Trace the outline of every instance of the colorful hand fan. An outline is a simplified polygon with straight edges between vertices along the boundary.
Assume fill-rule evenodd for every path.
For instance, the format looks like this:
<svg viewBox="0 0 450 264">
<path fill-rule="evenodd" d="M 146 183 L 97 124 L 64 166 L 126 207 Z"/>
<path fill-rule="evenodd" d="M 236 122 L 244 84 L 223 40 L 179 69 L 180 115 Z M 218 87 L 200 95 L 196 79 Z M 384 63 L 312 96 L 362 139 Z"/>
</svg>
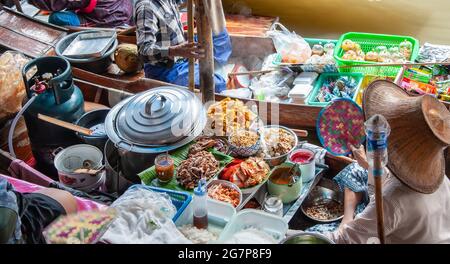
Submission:
<svg viewBox="0 0 450 264">
<path fill-rule="evenodd" d="M 97 210 L 89 211 L 85 211 L 73 214 L 62 216 L 57 219 L 46 228 L 43 233 L 48 244 L 96 244 L 101 237 L 115 218 L 116 216 L 116 212 L 113 208 L 101 211 Z"/>
<path fill-rule="evenodd" d="M 323 147 L 328 151 L 334 155 L 347 155 L 351 153 L 350 145 L 357 147 L 364 142 L 365 138 L 364 123 L 364 115 L 362 110 L 356 103 L 349 99 L 336 99 L 320 112 L 317 122 L 317 131 L 318 137 Z"/>
</svg>

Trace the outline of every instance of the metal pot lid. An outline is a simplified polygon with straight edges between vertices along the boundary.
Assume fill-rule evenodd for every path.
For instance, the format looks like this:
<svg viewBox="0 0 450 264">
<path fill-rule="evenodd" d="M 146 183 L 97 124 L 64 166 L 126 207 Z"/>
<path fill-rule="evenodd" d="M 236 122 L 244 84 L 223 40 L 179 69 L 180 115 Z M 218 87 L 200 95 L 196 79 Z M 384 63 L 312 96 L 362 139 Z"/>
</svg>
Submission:
<svg viewBox="0 0 450 264">
<path fill-rule="evenodd" d="M 125 142 L 132 146 L 150 147 L 164 149 L 169 146 L 183 144 L 189 139 L 197 136 L 204 128 L 206 121 L 206 113 L 199 99 L 191 92 L 186 89 L 167 86 L 149 90 L 138 94 L 116 105 L 111 111 L 109 117 L 105 123 L 108 136 L 114 143 Z"/>
</svg>

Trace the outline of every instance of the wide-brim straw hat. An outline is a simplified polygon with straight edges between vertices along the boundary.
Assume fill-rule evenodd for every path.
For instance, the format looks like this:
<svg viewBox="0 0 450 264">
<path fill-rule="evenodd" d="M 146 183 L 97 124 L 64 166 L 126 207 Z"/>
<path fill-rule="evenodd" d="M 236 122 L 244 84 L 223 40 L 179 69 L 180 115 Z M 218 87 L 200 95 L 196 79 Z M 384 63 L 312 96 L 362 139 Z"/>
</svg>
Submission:
<svg viewBox="0 0 450 264">
<path fill-rule="evenodd" d="M 444 151 L 450 143 L 450 113 L 444 105 L 434 97 L 430 95 L 418 96 L 412 96 L 394 83 L 382 80 L 371 83 L 364 93 L 363 98 L 363 108 L 366 120 L 375 114 L 381 114 L 386 118 L 391 128 L 391 132 L 388 138 L 388 169 L 402 182 L 417 192 L 429 194 L 435 192 L 445 178 L 445 158 Z"/>
</svg>

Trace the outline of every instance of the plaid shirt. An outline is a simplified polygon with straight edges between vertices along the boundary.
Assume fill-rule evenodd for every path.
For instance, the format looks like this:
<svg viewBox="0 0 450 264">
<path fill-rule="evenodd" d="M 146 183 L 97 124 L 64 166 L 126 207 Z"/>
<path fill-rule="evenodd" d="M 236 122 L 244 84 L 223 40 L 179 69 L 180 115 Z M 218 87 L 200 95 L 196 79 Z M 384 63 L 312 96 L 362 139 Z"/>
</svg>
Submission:
<svg viewBox="0 0 450 264">
<path fill-rule="evenodd" d="M 180 0 L 137 0 L 135 4 L 135 21 L 137 28 L 137 43 L 139 50 L 139 54 L 144 58 L 144 62 L 154 65 L 158 65 L 165 66 L 170 65 L 174 62 L 174 58 L 169 58 L 168 54 L 170 46 L 178 45 L 186 41 L 184 35 L 183 28 L 178 8 L 178 4 L 184 1 Z"/>
</svg>

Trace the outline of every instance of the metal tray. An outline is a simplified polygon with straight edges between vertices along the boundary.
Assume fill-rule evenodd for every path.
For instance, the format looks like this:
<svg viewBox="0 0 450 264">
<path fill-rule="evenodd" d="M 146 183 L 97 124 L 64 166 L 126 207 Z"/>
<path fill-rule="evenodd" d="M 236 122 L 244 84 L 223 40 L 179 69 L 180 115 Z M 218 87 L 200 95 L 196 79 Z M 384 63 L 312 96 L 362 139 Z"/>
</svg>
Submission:
<svg viewBox="0 0 450 264">
<path fill-rule="evenodd" d="M 320 180 L 325 172 L 329 167 L 317 164 L 316 165 L 316 175 L 314 179 L 308 182 L 303 183 L 300 197 L 296 201 L 289 203 L 283 205 L 283 218 L 288 224 L 292 218 L 300 208 L 303 202 L 310 192 L 317 184 Z M 243 200 L 244 200 L 241 204 L 237 209 L 238 211 L 244 208 L 244 207 L 253 197 L 257 200 L 262 207 L 266 194 L 268 193 L 267 184 L 264 184 L 257 190 L 251 194 L 243 195 Z"/>
<path fill-rule="evenodd" d="M 64 50 L 63 55 L 72 58 L 76 58 L 80 59 L 85 58 L 102 57 L 114 42 L 117 37 L 116 31 L 100 31 L 98 32 L 92 32 L 80 34 L 70 43 L 68 47 Z"/>
</svg>

